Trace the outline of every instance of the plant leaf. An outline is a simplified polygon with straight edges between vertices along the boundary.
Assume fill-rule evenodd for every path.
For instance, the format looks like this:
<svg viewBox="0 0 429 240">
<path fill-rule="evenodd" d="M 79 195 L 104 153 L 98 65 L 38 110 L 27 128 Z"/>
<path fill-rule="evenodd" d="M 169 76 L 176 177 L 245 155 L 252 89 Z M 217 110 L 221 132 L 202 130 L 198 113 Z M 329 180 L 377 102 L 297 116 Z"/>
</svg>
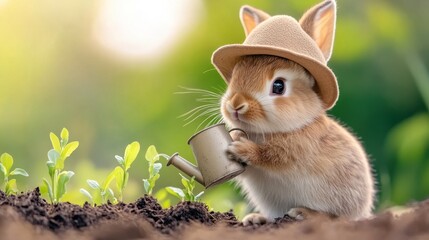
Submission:
<svg viewBox="0 0 429 240">
<path fill-rule="evenodd" d="M 181 182 L 182 184 L 185 188 L 185 189 L 189 191 L 191 188 L 189 180 L 187 178 L 183 178 L 182 176 Z"/>
<path fill-rule="evenodd" d="M 56 152 L 61 152 L 61 146 L 59 138 L 53 133 L 51 131 L 50 136 L 51 143 L 52 145 L 54 150 L 58 151 Z"/>
<path fill-rule="evenodd" d="M 58 153 L 55 149 L 52 149 L 48 151 L 48 162 L 50 162 L 54 164 L 55 166 L 57 162 L 60 157 L 59 151 Z"/>
<path fill-rule="evenodd" d="M 63 128 L 60 135 L 62 144 L 64 146 L 68 143 L 69 137 L 69 131 L 65 128 Z"/>
<path fill-rule="evenodd" d="M 66 191 L 66 185 L 74 174 L 74 172 L 70 171 L 62 171 L 58 176 L 58 186 L 56 196 L 56 200 L 59 201 Z"/>
<path fill-rule="evenodd" d="M 95 180 L 88 179 L 87 182 L 87 183 L 91 188 L 96 190 L 100 189 L 100 187 L 99 183 Z"/>
<path fill-rule="evenodd" d="M 150 188 L 150 184 L 148 180 L 149 179 L 143 179 L 144 184 L 144 188 L 147 194 L 148 193 L 149 193 Z"/>
<path fill-rule="evenodd" d="M 122 191 L 125 185 L 125 181 L 124 174 L 125 174 L 122 168 L 118 166 L 114 169 L 115 175 L 116 184 L 118 191 Z"/>
<path fill-rule="evenodd" d="M 150 177 L 150 183 L 152 187 L 152 189 L 155 185 L 156 181 L 160 178 L 160 174 L 158 174 L 154 175 L 151 179 Z"/>
<path fill-rule="evenodd" d="M 27 177 L 30 175 L 23 169 L 21 168 L 15 168 L 11 173 L 10 171 L 10 175 L 21 175 Z"/>
<path fill-rule="evenodd" d="M 4 174 L 2 175 L 7 176 L 7 171 L 3 164 L 0 162 L 0 171 Z"/>
<path fill-rule="evenodd" d="M 16 179 L 12 179 L 8 181 L 5 187 L 5 193 L 8 195 L 17 193 L 18 191 L 16 183 Z"/>
<path fill-rule="evenodd" d="M 13 165 L 13 158 L 10 154 L 6 153 L 3 153 L 0 158 L 0 162 L 2 163 L 5 168 L 7 173 L 9 173 Z"/>
<path fill-rule="evenodd" d="M 76 150 L 79 145 L 79 143 L 77 140 L 66 145 L 63 149 L 61 153 L 60 157 L 57 162 L 56 164 L 56 168 L 61 170 L 64 168 L 64 164 L 65 160 L 66 159 Z"/>
<path fill-rule="evenodd" d="M 160 163 L 154 163 L 153 166 L 153 172 L 154 176 L 156 174 L 158 174 L 162 167 L 162 164 Z"/>
<path fill-rule="evenodd" d="M 120 155 L 115 155 L 115 157 L 117 161 L 119 164 L 119 165 L 124 166 L 125 161 L 124 161 L 123 157 L 119 156 Z"/>
<path fill-rule="evenodd" d="M 89 198 L 92 204 L 94 203 L 93 197 L 92 196 L 86 189 L 82 188 L 80 188 L 80 192 L 84 195 Z"/>
<path fill-rule="evenodd" d="M 51 201 L 51 203 L 53 203 L 55 199 L 54 199 L 52 187 L 51 186 L 47 179 L 43 178 L 43 182 L 46 190 Z"/>
<path fill-rule="evenodd" d="M 65 159 L 69 157 L 78 147 L 79 146 L 79 142 L 77 141 L 73 141 L 66 145 L 61 153 L 61 157 L 63 157 Z"/>
<path fill-rule="evenodd" d="M 50 149 L 52 150 L 48 151 L 48 159 L 47 164 L 50 177 L 53 178 L 54 173 L 57 165 L 58 158 L 60 157 L 58 152 L 54 149 Z"/>
<path fill-rule="evenodd" d="M 183 190 L 175 187 L 166 187 L 167 192 L 176 197 L 182 200 L 185 198 L 185 194 L 184 194 Z"/>
<path fill-rule="evenodd" d="M 154 162 L 158 160 L 159 160 L 158 153 L 154 145 L 150 145 L 147 150 L 145 156 L 146 160 L 149 162 Z"/>
<path fill-rule="evenodd" d="M 140 144 L 136 141 L 127 146 L 125 152 L 124 156 L 125 166 L 125 171 L 129 169 L 131 165 L 135 160 L 140 150 Z"/>
<path fill-rule="evenodd" d="M 112 180 L 115 179 L 115 174 L 116 168 L 112 170 L 107 177 L 103 182 L 101 186 L 101 189 L 104 191 L 106 191 Z"/>
</svg>

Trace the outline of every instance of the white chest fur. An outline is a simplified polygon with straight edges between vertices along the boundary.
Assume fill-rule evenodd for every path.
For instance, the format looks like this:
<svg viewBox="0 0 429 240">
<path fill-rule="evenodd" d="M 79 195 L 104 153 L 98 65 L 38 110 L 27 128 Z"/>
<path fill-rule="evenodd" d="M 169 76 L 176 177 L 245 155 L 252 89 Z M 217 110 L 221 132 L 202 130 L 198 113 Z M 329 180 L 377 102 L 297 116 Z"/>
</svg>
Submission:
<svg viewBox="0 0 429 240">
<path fill-rule="evenodd" d="M 333 206 L 324 195 L 334 194 L 329 186 L 322 180 L 316 176 L 310 176 L 309 174 L 302 172 L 291 171 L 280 173 L 267 172 L 263 170 L 249 166 L 243 174 L 237 177 L 237 181 L 248 199 L 255 209 L 269 219 L 273 219 L 277 217 L 282 217 L 287 213 L 290 208 L 305 206 L 315 210 L 324 211 L 329 211 Z"/>
</svg>

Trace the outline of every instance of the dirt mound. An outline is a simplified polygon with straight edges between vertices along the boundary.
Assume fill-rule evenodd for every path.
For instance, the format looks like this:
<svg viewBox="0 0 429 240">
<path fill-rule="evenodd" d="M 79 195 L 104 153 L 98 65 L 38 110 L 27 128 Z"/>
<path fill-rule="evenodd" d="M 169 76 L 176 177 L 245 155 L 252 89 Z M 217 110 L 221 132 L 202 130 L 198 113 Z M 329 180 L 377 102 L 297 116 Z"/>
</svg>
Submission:
<svg viewBox="0 0 429 240">
<path fill-rule="evenodd" d="M 271 239 L 275 238 L 324 239 L 343 238 L 352 239 L 429 239 L 429 200 L 413 206 L 414 210 L 396 217 L 389 213 L 378 214 L 371 219 L 359 221 L 354 221 L 323 219 L 314 219 L 296 222 L 287 217 L 277 219 L 274 223 L 259 226 L 243 227 L 232 212 L 221 213 L 210 211 L 204 203 L 182 202 L 168 209 L 162 209 L 155 199 L 149 196 L 144 196 L 133 203 L 107 204 L 93 207 L 88 204 L 81 206 L 69 203 L 50 204 L 40 197 L 40 191 L 36 190 L 16 195 L 7 196 L 0 191 L 0 239 L 137 239 L 218 239 L 222 236 L 231 239 Z"/>
</svg>

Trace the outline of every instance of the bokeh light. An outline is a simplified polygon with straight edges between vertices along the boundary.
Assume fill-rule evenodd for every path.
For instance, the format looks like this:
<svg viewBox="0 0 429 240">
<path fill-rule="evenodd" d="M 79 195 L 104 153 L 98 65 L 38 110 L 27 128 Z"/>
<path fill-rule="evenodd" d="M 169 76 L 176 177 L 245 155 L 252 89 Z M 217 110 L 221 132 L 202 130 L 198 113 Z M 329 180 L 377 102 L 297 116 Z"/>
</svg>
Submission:
<svg viewBox="0 0 429 240">
<path fill-rule="evenodd" d="M 104 0 L 101 5 L 98 11 L 94 26 L 94 35 L 96 39 L 102 46 L 118 55 L 120 57 L 133 60 L 156 60 L 171 51 L 172 47 L 186 34 L 195 23 L 200 20 L 203 10 L 201 0 L 160 0 L 152 1 L 130 0 Z"/>
</svg>

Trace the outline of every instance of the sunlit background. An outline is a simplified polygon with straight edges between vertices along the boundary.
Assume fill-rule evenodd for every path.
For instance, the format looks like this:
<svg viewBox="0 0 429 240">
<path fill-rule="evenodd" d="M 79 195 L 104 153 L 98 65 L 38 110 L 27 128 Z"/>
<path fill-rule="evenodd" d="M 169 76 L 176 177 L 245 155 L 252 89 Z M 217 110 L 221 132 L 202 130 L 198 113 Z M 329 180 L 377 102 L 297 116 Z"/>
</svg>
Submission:
<svg viewBox="0 0 429 240">
<path fill-rule="evenodd" d="M 42 177 L 47 177 L 46 154 L 50 147 L 49 132 L 59 133 L 63 127 L 67 127 L 73 140 L 80 140 L 80 146 L 66 163 L 66 169 L 76 172 L 69 185 L 69 191 L 64 199 L 80 204 L 86 200 L 78 189 L 86 186 L 86 179 L 102 180 L 116 164 L 115 155 L 122 155 L 126 145 L 136 140 L 142 145 L 141 153 L 131 169 L 130 181 L 123 197 L 126 202 L 135 200 L 144 193 L 142 179 L 147 177 L 147 163 L 144 159 L 144 150 L 153 143 L 161 153 L 171 154 L 175 152 L 193 160 L 187 141 L 204 118 L 185 126 L 185 120 L 177 117 L 197 106 L 196 95 L 174 94 L 183 91 L 180 86 L 218 91 L 226 85 L 210 63 L 211 53 L 221 45 L 242 42 L 245 37 L 238 17 L 239 7 L 244 4 L 252 5 L 273 14 L 287 14 L 299 18 L 303 12 L 319 1 L 281 0 L 236 0 L 165 0 L 143 1 L 139 0 L 51 1 L 0 0 L 0 153 L 7 152 L 14 156 L 16 167 L 25 168 L 30 174 L 30 178 L 16 177 L 20 190 L 30 190 L 42 184 Z M 378 209 L 425 199 L 429 194 L 429 78 L 428 74 L 429 52 L 429 30 L 426 26 L 429 1 L 421 0 L 408 1 L 404 0 L 354 1 L 338 0 L 337 32 L 333 57 L 329 64 L 338 77 L 340 88 L 340 100 L 330 114 L 350 127 L 361 139 L 371 158 L 378 184 Z M 206 191 L 203 200 L 216 210 L 238 209 L 245 205 L 230 183 Z M 178 170 L 164 166 L 155 191 L 168 186 L 181 186 Z"/>
</svg>

